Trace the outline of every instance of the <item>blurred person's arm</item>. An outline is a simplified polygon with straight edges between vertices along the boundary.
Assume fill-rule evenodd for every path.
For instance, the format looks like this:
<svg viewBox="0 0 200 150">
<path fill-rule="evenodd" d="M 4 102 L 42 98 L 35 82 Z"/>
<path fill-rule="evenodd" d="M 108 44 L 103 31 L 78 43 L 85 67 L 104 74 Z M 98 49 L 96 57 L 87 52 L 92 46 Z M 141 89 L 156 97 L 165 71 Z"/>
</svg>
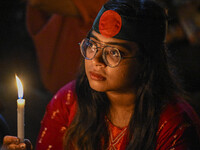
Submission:
<svg viewBox="0 0 200 150">
<path fill-rule="evenodd" d="M 61 87 L 68 82 L 74 79 L 76 75 L 78 69 L 80 57 L 79 45 L 78 44 L 85 36 L 90 29 L 93 21 L 101 7 L 107 0 L 100 0 L 96 1 L 92 0 L 25 0 L 28 1 L 26 17 L 27 27 L 29 34 L 33 40 L 36 52 L 40 74 L 44 87 L 51 92 L 54 93 Z M 80 16 L 76 14 L 79 12 Z M 37 3 L 32 1 L 38 1 Z"/>
<path fill-rule="evenodd" d="M 80 16 L 80 14 L 76 6 L 72 0 L 28 0 L 28 4 L 33 7 L 38 8 L 40 10 L 44 11 L 49 14 L 57 13 L 58 14 L 68 16 Z"/>
</svg>

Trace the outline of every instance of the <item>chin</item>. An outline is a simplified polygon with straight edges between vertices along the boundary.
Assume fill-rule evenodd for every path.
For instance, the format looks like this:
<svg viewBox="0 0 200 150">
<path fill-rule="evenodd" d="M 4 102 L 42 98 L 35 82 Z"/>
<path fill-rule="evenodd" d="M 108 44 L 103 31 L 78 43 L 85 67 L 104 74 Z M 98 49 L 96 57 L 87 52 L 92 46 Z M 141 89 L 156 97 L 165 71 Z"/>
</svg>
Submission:
<svg viewBox="0 0 200 150">
<path fill-rule="evenodd" d="M 106 92 L 107 90 L 105 84 L 101 82 L 93 81 L 89 81 L 89 84 L 92 89 L 99 92 Z"/>
</svg>

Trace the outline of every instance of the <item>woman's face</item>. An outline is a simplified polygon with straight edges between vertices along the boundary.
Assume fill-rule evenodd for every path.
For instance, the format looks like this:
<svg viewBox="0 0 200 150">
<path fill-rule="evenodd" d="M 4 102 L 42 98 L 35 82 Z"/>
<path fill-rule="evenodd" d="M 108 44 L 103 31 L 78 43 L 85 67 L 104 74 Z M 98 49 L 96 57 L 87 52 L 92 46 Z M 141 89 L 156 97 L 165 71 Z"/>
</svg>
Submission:
<svg viewBox="0 0 200 150">
<path fill-rule="evenodd" d="M 121 56 L 127 57 L 131 57 L 135 56 L 138 50 L 138 47 L 136 43 L 118 39 L 114 38 L 107 38 L 98 33 L 94 31 L 93 30 L 89 39 L 95 42 L 102 43 L 97 45 L 102 48 L 100 48 L 97 53 L 95 57 L 91 60 L 89 60 L 85 59 L 85 69 L 88 80 L 91 87 L 93 89 L 100 92 L 107 92 L 111 91 L 120 92 L 126 92 L 134 89 L 134 82 L 137 75 L 139 71 L 139 64 L 136 58 L 126 58 L 122 59 L 118 66 L 112 68 L 106 65 L 102 57 L 102 49 L 104 46 L 100 44 L 108 45 L 113 47 L 118 48 L 123 55 Z"/>
</svg>

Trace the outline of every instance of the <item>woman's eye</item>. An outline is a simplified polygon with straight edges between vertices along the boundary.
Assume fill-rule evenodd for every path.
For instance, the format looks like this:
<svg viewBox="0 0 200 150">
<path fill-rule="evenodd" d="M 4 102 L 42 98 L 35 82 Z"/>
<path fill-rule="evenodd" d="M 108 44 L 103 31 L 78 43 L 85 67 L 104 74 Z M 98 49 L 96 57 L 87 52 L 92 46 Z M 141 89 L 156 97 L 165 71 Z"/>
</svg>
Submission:
<svg viewBox="0 0 200 150">
<path fill-rule="evenodd" d="M 92 45 L 91 48 L 92 51 L 96 51 L 96 46 Z"/>
<path fill-rule="evenodd" d="M 96 51 L 96 47 L 93 43 L 89 43 L 88 41 L 87 46 L 90 51 Z"/>
<path fill-rule="evenodd" d="M 90 42 L 88 42 L 87 45 L 89 47 L 93 47 L 93 44 Z"/>
<path fill-rule="evenodd" d="M 117 50 L 113 49 L 111 50 L 110 51 L 110 55 L 117 57 L 119 57 L 119 52 Z"/>
</svg>

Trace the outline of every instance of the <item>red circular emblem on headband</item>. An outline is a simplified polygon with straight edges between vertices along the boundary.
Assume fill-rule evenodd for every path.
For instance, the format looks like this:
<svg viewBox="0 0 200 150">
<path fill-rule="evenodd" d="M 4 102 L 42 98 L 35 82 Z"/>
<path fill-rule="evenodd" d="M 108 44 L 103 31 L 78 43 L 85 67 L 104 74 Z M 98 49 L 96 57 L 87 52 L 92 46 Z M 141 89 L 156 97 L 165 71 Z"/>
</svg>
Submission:
<svg viewBox="0 0 200 150">
<path fill-rule="evenodd" d="M 118 34 L 121 29 L 122 23 L 121 16 L 116 12 L 112 10 L 108 10 L 104 12 L 101 17 L 99 21 L 99 31 L 103 36 L 108 37 L 112 37 Z"/>
</svg>

